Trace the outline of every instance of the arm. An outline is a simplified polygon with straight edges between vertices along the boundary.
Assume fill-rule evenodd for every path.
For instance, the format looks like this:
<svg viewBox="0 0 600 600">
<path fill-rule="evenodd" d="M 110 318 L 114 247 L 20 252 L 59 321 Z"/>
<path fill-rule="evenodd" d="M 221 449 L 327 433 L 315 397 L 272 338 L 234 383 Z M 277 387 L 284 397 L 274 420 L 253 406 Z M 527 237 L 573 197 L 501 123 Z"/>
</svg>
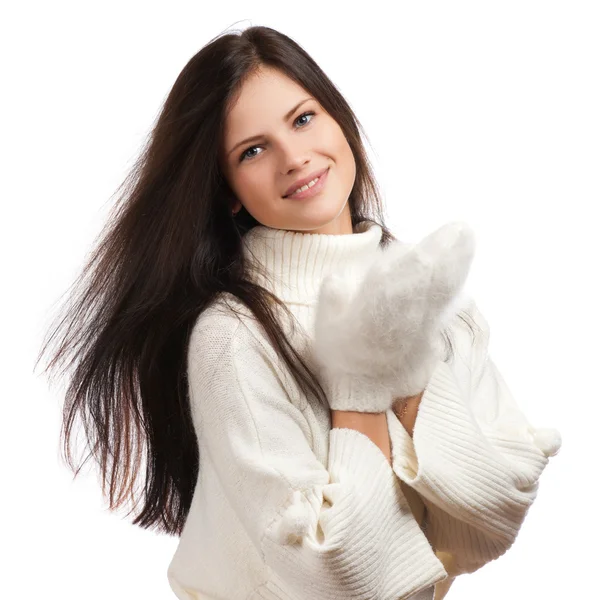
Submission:
<svg viewBox="0 0 600 600">
<path fill-rule="evenodd" d="M 537 429 L 530 424 L 519 408 L 498 369 L 488 355 L 489 329 L 486 321 L 473 303 L 470 311 L 480 329 L 473 341 L 467 328 L 461 323 L 453 330 L 457 353 L 451 363 L 440 362 L 422 395 L 412 439 L 390 411 L 390 434 L 392 442 L 393 468 L 400 478 L 422 496 L 428 512 L 427 534 L 440 558 L 444 555 L 448 560 L 443 560 L 449 575 L 472 572 L 505 553 L 514 542 L 521 525 L 537 495 L 539 479 L 551 456 L 560 449 L 560 436 L 555 430 Z"/>
<path fill-rule="evenodd" d="M 225 501 L 231 506 L 277 582 L 289 596 L 305 597 L 307 589 L 315 600 L 391 598 L 405 598 L 447 578 L 447 574 L 416 521 L 401 493 L 399 481 L 381 450 L 367 435 L 351 428 L 335 428 L 330 431 L 327 464 L 320 463 L 309 445 L 305 415 L 290 399 L 287 373 L 270 344 L 251 323 L 240 323 L 233 317 L 227 321 L 208 321 L 195 328 L 191 338 L 188 364 L 190 399 L 194 423 L 202 452 L 209 452 L 219 478 Z"/>
<path fill-rule="evenodd" d="M 424 392 L 411 397 L 406 400 L 401 399 L 397 399 L 392 407 L 392 410 L 409 435 L 412 437 L 420 403 Z M 401 418 L 400 415 L 405 402 L 407 405 L 406 410 Z"/>
<path fill-rule="evenodd" d="M 391 444 L 386 413 L 366 413 L 351 411 L 342 411 L 332 410 L 332 428 L 346 428 L 358 431 L 369 437 L 373 443 L 379 447 L 390 464 L 392 464 L 391 451 Z M 423 393 L 409 398 L 406 402 L 408 407 L 401 419 L 398 415 L 404 403 L 401 399 L 395 403 L 392 409 L 408 433 L 412 437 L 418 409 Z"/>
<path fill-rule="evenodd" d="M 382 451 L 391 466 L 391 443 L 388 428 L 386 413 L 365 413 L 350 411 L 343 411 L 331 410 L 332 422 L 332 429 L 343 428 L 355 430 L 369 437 L 374 444 Z"/>
</svg>

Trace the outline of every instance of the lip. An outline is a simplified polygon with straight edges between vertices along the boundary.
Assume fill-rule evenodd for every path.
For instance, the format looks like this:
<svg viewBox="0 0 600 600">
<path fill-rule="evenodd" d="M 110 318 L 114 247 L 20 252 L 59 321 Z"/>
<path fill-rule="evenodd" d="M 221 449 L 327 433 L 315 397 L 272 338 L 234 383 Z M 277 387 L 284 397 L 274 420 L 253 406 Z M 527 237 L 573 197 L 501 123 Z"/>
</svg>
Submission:
<svg viewBox="0 0 600 600">
<path fill-rule="evenodd" d="M 285 198 L 292 193 L 297 189 L 302 186 L 307 184 L 315 178 L 320 177 L 327 171 L 328 171 L 329 167 L 327 167 L 322 169 L 315 171 L 304 178 L 300 179 L 295 182 L 285 191 L 284 196 Z M 304 192 L 298 196 L 299 199 Z M 316 184 L 317 186 L 320 182 Z"/>
<path fill-rule="evenodd" d="M 314 185 L 295 195 L 284 197 L 287 199 L 294 200 L 292 201 L 307 199 L 319 195 L 326 185 L 326 181 L 328 178 L 329 169 L 327 169 L 319 178 L 317 182 Z"/>
</svg>

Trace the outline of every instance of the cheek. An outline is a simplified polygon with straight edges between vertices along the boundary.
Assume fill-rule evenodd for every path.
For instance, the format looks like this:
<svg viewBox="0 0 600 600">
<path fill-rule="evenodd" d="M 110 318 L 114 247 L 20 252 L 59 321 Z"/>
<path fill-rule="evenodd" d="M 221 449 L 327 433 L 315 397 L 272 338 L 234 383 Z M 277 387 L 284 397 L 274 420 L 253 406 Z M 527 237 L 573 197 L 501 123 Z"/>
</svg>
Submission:
<svg viewBox="0 0 600 600">
<path fill-rule="evenodd" d="M 328 146 L 334 158 L 338 164 L 338 168 L 343 168 L 350 171 L 354 169 L 353 165 L 354 161 L 353 155 L 350 147 L 342 130 L 337 123 L 332 119 L 327 133 L 329 140 Z"/>
<path fill-rule="evenodd" d="M 254 165 L 250 168 L 246 169 L 241 169 L 236 177 L 235 186 L 236 195 L 246 204 L 250 205 L 268 196 L 272 193 L 277 193 L 277 190 L 273 189 L 273 175 L 272 167 L 268 165 L 266 160 L 262 160 L 260 164 Z"/>
<path fill-rule="evenodd" d="M 336 123 L 335 142 L 335 152 L 334 157 L 337 163 L 338 169 L 353 180 L 356 172 L 356 167 L 354 157 L 351 148 L 342 131 Z"/>
<path fill-rule="evenodd" d="M 333 119 L 329 119 L 326 126 L 320 130 L 320 137 L 323 145 L 332 155 L 336 156 L 343 155 L 346 151 L 347 142 L 346 141 L 342 131 L 338 124 Z"/>
</svg>

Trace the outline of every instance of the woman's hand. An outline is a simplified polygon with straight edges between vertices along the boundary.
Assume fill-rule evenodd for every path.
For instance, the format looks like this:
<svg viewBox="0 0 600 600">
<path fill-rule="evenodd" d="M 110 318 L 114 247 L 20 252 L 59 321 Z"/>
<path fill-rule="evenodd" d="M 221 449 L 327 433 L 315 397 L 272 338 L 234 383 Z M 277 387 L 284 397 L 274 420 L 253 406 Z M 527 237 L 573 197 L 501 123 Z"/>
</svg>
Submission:
<svg viewBox="0 0 600 600">
<path fill-rule="evenodd" d="M 439 333 L 451 304 L 464 284 L 473 257 L 474 241 L 470 228 L 461 223 L 450 223 L 435 231 L 418 244 L 412 246 L 393 242 L 382 250 L 360 278 L 340 272 L 330 275 L 323 281 L 318 300 L 315 320 L 314 353 L 332 409 L 361 412 L 385 412 L 398 397 L 406 398 L 418 394 L 424 389 L 443 350 Z"/>
<path fill-rule="evenodd" d="M 424 391 L 419 394 L 408 398 L 396 398 L 392 406 L 393 411 L 402 425 L 412 438 L 419 407 Z"/>
<path fill-rule="evenodd" d="M 398 316 L 400 322 L 398 326 L 406 338 L 404 352 L 396 356 L 396 379 L 392 391 L 394 398 L 408 398 L 422 394 L 444 352 L 442 332 L 455 317 L 458 310 L 465 301 L 461 291 L 467 278 L 474 255 L 475 243 L 474 234 L 466 224 L 458 222 L 444 225 L 427 236 L 405 255 L 402 267 L 406 280 L 407 292 L 402 304 L 403 309 Z M 430 276 L 426 284 L 421 279 L 411 280 L 411 273 L 418 273 L 422 269 Z"/>
</svg>

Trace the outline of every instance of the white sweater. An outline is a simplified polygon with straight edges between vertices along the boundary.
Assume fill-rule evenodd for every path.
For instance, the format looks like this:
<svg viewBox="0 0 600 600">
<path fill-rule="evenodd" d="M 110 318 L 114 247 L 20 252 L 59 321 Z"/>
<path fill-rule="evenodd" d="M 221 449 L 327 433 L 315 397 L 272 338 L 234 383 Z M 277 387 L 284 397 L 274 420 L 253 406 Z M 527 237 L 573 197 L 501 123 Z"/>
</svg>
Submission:
<svg viewBox="0 0 600 600">
<path fill-rule="evenodd" d="M 392 445 L 393 466 L 367 436 L 352 429 L 331 428 L 330 410 L 301 392 L 251 313 L 234 297 L 225 293 L 199 317 L 192 332 L 188 357 L 189 392 L 194 425 L 199 442 L 199 475 L 189 515 L 168 571 L 169 585 L 180 600 L 313 600 L 342 599 L 385 600 L 442 598 L 456 575 L 473 572 L 509 550 L 538 491 L 538 481 L 549 460 L 562 445 L 558 430 L 534 428 L 521 412 L 487 351 L 490 328 L 472 300 L 466 308 L 479 327 L 473 345 L 470 330 L 458 317 L 452 325 L 454 360 L 440 362 L 424 392 L 411 438 L 391 409 L 386 413 Z M 306 359 L 316 298 L 323 276 L 343 264 L 359 263 L 378 247 L 382 228 L 367 221 L 359 224 L 352 235 L 322 235 L 256 227 L 244 236 L 244 252 L 264 266 L 274 279 L 270 282 L 257 273 L 252 276 L 284 300 L 303 329 L 286 331 Z M 242 313 L 239 319 L 228 306 Z"/>
</svg>

